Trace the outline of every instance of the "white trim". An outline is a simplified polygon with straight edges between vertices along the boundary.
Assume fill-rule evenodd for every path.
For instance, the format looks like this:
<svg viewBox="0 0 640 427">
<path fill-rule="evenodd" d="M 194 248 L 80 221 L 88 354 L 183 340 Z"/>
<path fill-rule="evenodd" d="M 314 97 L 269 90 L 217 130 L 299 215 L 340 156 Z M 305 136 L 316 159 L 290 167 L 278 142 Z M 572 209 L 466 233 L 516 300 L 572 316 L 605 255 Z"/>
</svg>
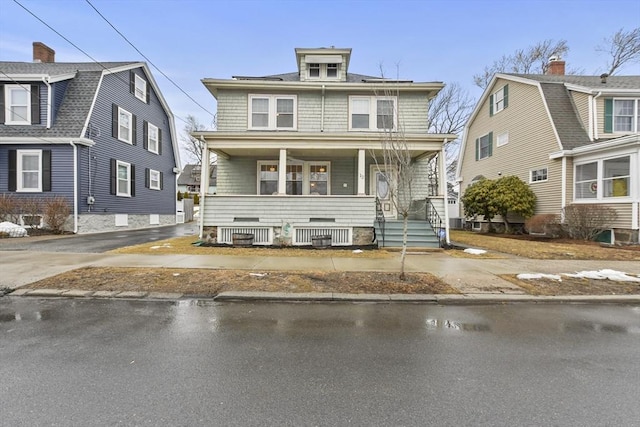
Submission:
<svg viewBox="0 0 640 427">
<path fill-rule="evenodd" d="M 566 206 L 567 194 L 567 158 L 562 156 L 561 165 L 561 208 L 563 211 Z"/>
<path fill-rule="evenodd" d="M 297 110 L 297 95 L 286 95 L 264 94 L 248 94 L 247 121 L 247 128 L 250 130 L 288 130 L 293 131 L 297 130 L 297 121 L 298 117 Z M 278 100 L 293 100 L 293 109 L 292 113 L 293 119 L 292 127 L 279 127 L 277 121 L 278 114 L 277 109 Z M 258 112 L 255 114 L 267 114 L 267 126 L 254 126 L 252 118 L 253 118 L 253 99 L 264 99 L 268 100 L 267 112 Z"/>
<path fill-rule="evenodd" d="M 31 89 L 30 85 L 14 84 L 7 84 L 4 86 L 5 106 L 5 125 L 31 125 Z M 26 105 L 17 105 L 20 107 L 26 107 L 26 117 L 22 117 L 23 120 L 11 120 L 11 119 L 15 112 L 11 109 L 17 104 L 11 102 L 12 98 L 11 94 L 15 91 L 19 91 L 26 92 L 27 96 Z"/>
<path fill-rule="evenodd" d="M 302 195 L 314 195 L 311 189 L 310 170 L 312 166 L 326 166 L 327 182 L 327 193 L 322 195 L 331 195 L 331 162 L 329 161 L 316 160 L 308 161 L 299 160 L 286 162 L 285 167 L 282 169 L 280 160 L 258 160 L 256 163 L 257 178 L 256 187 L 256 194 L 264 196 L 269 194 L 260 194 L 261 174 L 261 168 L 265 165 L 273 165 L 275 170 L 270 172 L 278 173 L 278 185 L 281 179 L 281 175 L 284 175 L 284 187 L 280 193 L 280 186 L 279 184 L 278 189 L 271 194 L 286 194 L 286 166 L 291 165 L 302 165 Z M 284 170 L 284 174 L 280 173 Z"/>
<path fill-rule="evenodd" d="M 147 150 L 153 153 L 158 154 L 159 154 L 159 128 L 151 123 L 147 121 Z M 151 129 L 155 129 L 155 150 L 151 149 Z"/>
<path fill-rule="evenodd" d="M 638 192 L 640 191 L 638 187 L 639 183 L 632 178 L 638 176 L 638 156 L 637 152 L 632 152 L 622 153 L 613 153 L 606 157 L 587 157 L 575 161 L 573 168 L 573 201 L 579 203 L 629 203 L 639 198 Z M 626 196 L 604 196 L 604 183 L 613 179 L 612 177 L 604 178 L 604 162 L 611 160 L 629 157 L 629 173 L 621 178 L 627 178 L 629 187 Z M 595 197 L 591 198 L 578 198 L 576 189 L 577 179 L 577 167 L 589 164 L 596 164 L 596 175 L 594 185 Z M 587 183 L 594 180 L 593 179 L 579 181 Z"/>
<path fill-rule="evenodd" d="M 69 144 L 71 140 L 73 142 L 81 145 L 90 147 L 96 144 L 95 142 L 89 139 L 83 138 L 71 138 L 73 139 L 58 137 L 47 137 L 43 138 L 37 137 L 38 138 L 30 137 L 0 137 L 0 145 L 29 144 L 47 145 L 64 144 Z"/>
<path fill-rule="evenodd" d="M 549 171 L 548 167 L 540 167 L 542 168 L 530 169 L 529 172 L 529 184 L 535 184 L 543 182 L 547 182 L 549 178 Z M 538 172 L 540 171 L 545 171 L 546 178 L 543 179 L 533 180 L 533 176 L 534 172 Z"/>
<path fill-rule="evenodd" d="M 385 131 L 385 128 L 378 128 L 377 124 L 378 106 L 378 101 L 393 101 L 393 126 L 391 130 L 397 131 L 398 127 L 397 123 L 398 119 L 398 96 L 370 96 L 350 95 L 348 101 L 348 130 L 353 132 L 366 131 L 364 132 L 375 131 Z M 353 115 L 354 114 L 353 102 L 357 100 L 368 100 L 368 111 L 369 125 L 367 128 L 353 127 Z"/>
<path fill-rule="evenodd" d="M 16 192 L 27 192 L 34 193 L 43 191 L 42 181 L 43 179 L 42 150 L 20 150 L 16 150 Z M 23 156 L 37 156 L 38 162 L 38 170 L 30 170 L 26 172 L 37 172 L 37 187 L 25 187 L 23 173 L 24 173 L 23 160 Z"/>
<path fill-rule="evenodd" d="M 161 175 L 159 171 L 153 169 L 149 169 L 149 188 L 153 190 L 161 190 Z M 157 185 L 154 186 L 153 181 L 154 183 L 153 175 L 155 174 L 156 175 L 156 179 Z"/>
<path fill-rule="evenodd" d="M 117 139 L 123 142 L 133 145 L 133 114 L 119 106 L 118 107 L 118 130 Z M 121 130 L 122 126 L 120 120 L 123 113 L 129 117 L 129 122 L 127 139 L 123 139 L 121 136 Z"/>
<path fill-rule="evenodd" d="M 504 88 L 508 85 L 504 84 L 506 85 L 503 85 L 497 90 L 492 93 L 493 100 L 492 105 L 492 115 L 495 115 L 505 109 L 505 101 Z M 502 91 L 502 96 L 498 101 L 497 97 L 497 94 Z M 500 100 L 501 102 L 501 108 L 498 109 L 499 103 Z"/>
<path fill-rule="evenodd" d="M 497 135 L 496 140 L 496 147 L 501 147 L 508 144 L 509 142 L 509 132 L 507 131 Z M 502 136 L 503 141 L 501 143 L 500 140 Z"/>
<path fill-rule="evenodd" d="M 612 134 L 618 134 L 627 135 L 630 133 L 640 133 L 640 119 L 639 115 L 640 109 L 639 105 L 640 103 L 640 98 L 631 98 L 629 97 L 625 98 L 615 97 L 610 98 L 606 98 L 612 100 Z M 616 101 L 633 101 L 632 114 L 631 116 L 632 120 L 632 129 L 619 131 L 615 129 L 616 124 L 615 121 L 616 116 L 615 109 L 615 105 Z M 627 115 L 622 117 L 628 117 Z"/>
<path fill-rule="evenodd" d="M 131 197 L 131 164 L 129 163 L 118 160 L 116 160 L 116 172 L 115 170 L 116 178 L 116 196 L 121 197 Z M 120 189 L 120 185 L 119 185 L 122 180 L 119 176 L 119 170 L 120 166 L 126 167 L 127 171 L 127 192 L 121 192 Z"/>
<path fill-rule="evenodd" d="M 147 101 L 147 81 L 136 73 L 134 73 L 134 96 L 141 101 L 146 103 Z M 139 89 L 142 93 L 141 96 L 138 95 Z M 139 88 L 139 82 L 141 87 Z"/>
</svg>

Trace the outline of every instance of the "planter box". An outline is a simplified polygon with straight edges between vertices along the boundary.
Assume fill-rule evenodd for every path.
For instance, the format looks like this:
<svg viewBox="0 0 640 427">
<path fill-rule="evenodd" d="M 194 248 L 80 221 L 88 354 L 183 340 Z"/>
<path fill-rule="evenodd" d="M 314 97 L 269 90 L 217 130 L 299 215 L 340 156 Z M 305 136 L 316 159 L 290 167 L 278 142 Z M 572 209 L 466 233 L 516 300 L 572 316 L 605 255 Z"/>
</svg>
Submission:
<svg viewBox="0 0 640 427">
<path fill-rule="evenodd" d="M 332 236 L 330 235 L 316 235 L 311 237 L 312 241 L 312 246 L 315 248 L 321 249 L 331 247 L 332 241 Z"/>
<path fill-rule="evenodd" d="M 246 233 L 233 233 L 232 236 L 232 240 L 233 246 L 242 247 L 248 247 L 253 245 L 254 241 L 254 234 Z"/>
</svg>

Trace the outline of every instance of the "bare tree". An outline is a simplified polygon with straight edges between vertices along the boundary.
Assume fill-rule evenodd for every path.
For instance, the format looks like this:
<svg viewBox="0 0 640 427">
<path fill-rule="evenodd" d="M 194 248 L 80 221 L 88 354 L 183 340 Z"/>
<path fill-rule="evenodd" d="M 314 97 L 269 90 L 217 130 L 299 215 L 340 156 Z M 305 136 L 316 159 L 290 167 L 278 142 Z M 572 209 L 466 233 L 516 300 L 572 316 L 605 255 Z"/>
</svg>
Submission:
<svg viewBox="0 0 640 427">
<path fill-rule="evenodd" d="M 503 72 L 528 74 L 532 73 L 543 74 L 547 71 L 549 58 L 553 56 L 562 57 L 570 50 L 565 40 L 556 41 L 552 40 L 545 40 L 525 49 L 518 50 L 511 55 L 503 56 L 490 66 L 485 67 L 482 73 L 472 76 L 476 85 L 483 89 L 487 87 L 494 74 Z"/>
<path fill-rule="evenodd" d="M 196 117 L 192 115 L 188 115 L 183 129 L 183 133 L 180 137 L 181 145 L 188 156 L 190 161 L 200 165 L 202 164 L 202 151 L 204 143 L 191 135 L 192 132 L 202 131 L 205 130 L 205 126 L 200 123 Z"/>
<path fill-rule="evenodd" d="M 613 36 L 604 39 L 605 44 L 596 47 L 596 51 L 603 52 L 610 55 L 609 60 L 606 65 L 608 70 L 607 74 L 612 75 L 627 63 L 640 62 L 640 27 L 627 31 L 623 29 L 618 30 Z"/>
</svg>

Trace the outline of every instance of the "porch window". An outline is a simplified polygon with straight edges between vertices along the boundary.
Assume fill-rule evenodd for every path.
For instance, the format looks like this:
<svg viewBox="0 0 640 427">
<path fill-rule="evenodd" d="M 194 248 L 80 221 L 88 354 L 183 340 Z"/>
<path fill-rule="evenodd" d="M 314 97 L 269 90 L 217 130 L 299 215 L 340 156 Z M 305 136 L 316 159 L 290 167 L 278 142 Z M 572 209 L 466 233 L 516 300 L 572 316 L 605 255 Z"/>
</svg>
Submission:
<svg viewBox="0 0 640 427">
<path fill-rule="evenodd" d="M 303 180 L 303 164 L 287 164 L 286 185 L 286 194 L 293 195 L 299 195 L 303 194 L 302 188 Z"/>
<path fill-rule="evenodd" d="M 369 130 L 373 131 L 382 130 L 392 130 L 397 129 L 397 97 L 376 97 L 350 96 L 350 111 L 349 130 Z"/>
<path fill-rule="evenodd" d="M 315 195 L 328 195 L 328 164 L 319 163 L 317 164 L 309 164 L 309 190 L 310 194 Z"/>
<path fill-rule="evenodd" d="M 267 195 L 276 194 L 278 190 L 278 166 L 277 161 L 273 163 L 264 163 L 260 164 L 259 169 L 259 195 Z"/>
<path fill-rule="evenodd" d="M 593 162 L 576 165 L 575 170 L 575 199 L 595 199 L 625 197 L 629 197 L 631 193 L 631 156 L 628 155 L 615 158 L 598 160 Z"/>
<path fill-rule="evenodd" d="M 597 196 L 597 162 L 593 162 L 576 166 L 575 181 L 575 199 L 595 199 Z"/>
<path fill-rule="evenodd" d="M 297 97 L 294 95 L 249 95 L 249 129 L 258 130 L 295 130 L 297 119 Z"/>
<path fill-rule="evenodd" d="M 616 158 L 603 161 L 603 197 L 626 197 L 630 195 L 629 189 L 630 177 L 630 156 Z"/>
</svg>

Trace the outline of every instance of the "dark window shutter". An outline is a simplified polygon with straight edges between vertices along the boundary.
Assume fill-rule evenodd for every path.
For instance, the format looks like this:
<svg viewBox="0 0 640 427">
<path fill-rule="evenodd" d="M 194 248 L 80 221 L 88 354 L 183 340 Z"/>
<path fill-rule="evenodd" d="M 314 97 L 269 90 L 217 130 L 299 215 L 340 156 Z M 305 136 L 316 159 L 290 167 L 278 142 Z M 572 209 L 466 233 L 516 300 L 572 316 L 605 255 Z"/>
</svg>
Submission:
<svg viewBox="0 0 640 427">
<path fill-rule="evenodd" d="M 476 161 L 478 161 L 480 156 L 480 140 L 478 137 L 475 141 L 475 157 Z"/>
<path fill-rule="evenodd" d="M 132 113 L 132 145 L 137 145 L 137 120 L 136 115 L 133 115 Z"/>
<path fill-rule="evenodd" d="M 488 137 L 489 141 L 488 152 L 488 156 L 490 157 L 492 156 L 493 140 L 493 132 L 489 132 Z"/>
<path fill-rule="evenodd" d="M 52 174 L 52 161 L 51 154 L 52 154 L 51 150 L 42 150 L 42 187 L 43 191 L 48 192 L 52 191 L 52 184 L 51 180 Z"/>
<path fill-rule="evenodd" d="M 158 154 L 161 155 L 162 155 L 162 133 L 161 129 L 158 129 Z"/>
<path fill-rule="evenodd" d="M 135 74 L 133 70 L 130 70 L 130 93 L 135 94 Z"/>
<path fill-rule="evenodd" d="M 146 103 L 149 104 L 150 102 L 150 90 L 149 83 L 147 80 L 146 89 Z"/>
<path fill-rule="evenodd" d="M 112 137 L 117 138 L 118 138 L 118 124 L 119 120 L 118 111 L 118 107 L 116 104 L 112 104 Z"/>
<path fill-rule="evenodd" d="M 613 99 L 607 97 L 604 101 L 604 133 L 613 133 Z"/>
<path fill-rule="evenodd" d="M 503 90 L 504 98 L 504 108 L 506 109 L 508 106 L 508 85 L 509 84 L 505 85 Z"/>
<path fill-rule="evenodd" d="M 145 120 L 143 120 L 143 147 L 146 151 L 148 148 L 148 122 Z"/>
<path fill-rule="evenodd" d="M 4 124 L 5 120 L 5 105 L 4 88 L 4 84 L 0 84 L 0 124 Z"/>
<path fill-rule="evenodd" d="M 489 99 L 490 103 L 489 108 L 490 106 L 490 116 L 493 116 L 493 101 L 494 97 L 493 94 L 491 94 Z"/>
<path fill-rule="evenodd" d="M 160 184 L 160 190 L 164 189 L 163 188 L 163 173 L 161 172 L 159 172 Z"/>
<path fill-rule="evenodd" d="M 31 85 L 31 124 L 40 124 L 40 89 L 39 85 Z"/>
<path fill-rule="evenodd" d="M 17 150 L 9 150 L 8 155 L 9 153 L 8 162 L 8 191 L 17 191 Z"/>
<path fill-rule="evenodd" d="M 110 194 L 114 195 L 116 194 L 117 182 L 117 168 L 116 159 L 111 158 L 110 161 Z"/>
<path fill-rule="evenodd" d="M 145 168 L 145 188 L 150 188 L 150 170 L 149 168 Z"/>
<path fill-rule="evenodd" d="M 135 195 L 135 191 L 136 183 L 135 176 L 136 178 L 135 171 L 135 165 L 131 164 L 130 167 L 130 175 L 131 173 L 130 182 L 131 187 L 130 190 L 130 194 L 133 198 Z"/>
</svg>

